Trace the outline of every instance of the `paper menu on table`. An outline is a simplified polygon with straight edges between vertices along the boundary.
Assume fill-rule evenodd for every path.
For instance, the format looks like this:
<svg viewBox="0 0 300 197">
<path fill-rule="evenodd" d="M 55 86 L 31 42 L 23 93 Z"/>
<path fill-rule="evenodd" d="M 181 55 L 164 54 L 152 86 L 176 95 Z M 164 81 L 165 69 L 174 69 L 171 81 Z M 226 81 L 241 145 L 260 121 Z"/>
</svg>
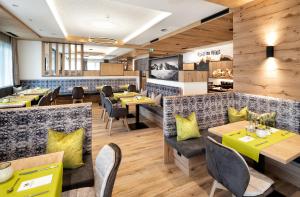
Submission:
<svg viewBox="0 0 300 197">
<path fill-rule="evenodd" d="M 246 143 L 251 141 L 255 139 L 254 138 L 250 136 L 245 136 L 238 139 L 243 142 L 247 142 Z"/>
<path fill-rule="evenodd" d="M 53 175 L 51 175 L 53 174 L 49 175 L 33 179 L 25 181 L 23 181 L 20 185 L 20 186 L 17 191 L 19 192 L 22 191 L 34 188 L 45 185 L 49 184 L 53 181 L 52 180 Z"/>
</svg>

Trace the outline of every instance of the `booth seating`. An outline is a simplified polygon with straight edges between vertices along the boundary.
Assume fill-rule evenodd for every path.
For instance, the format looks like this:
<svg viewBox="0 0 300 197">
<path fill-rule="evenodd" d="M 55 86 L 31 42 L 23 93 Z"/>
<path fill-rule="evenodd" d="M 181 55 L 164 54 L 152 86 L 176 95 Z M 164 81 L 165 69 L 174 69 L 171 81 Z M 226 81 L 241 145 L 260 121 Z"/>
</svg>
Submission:
<svg viewBox="0 0 300 197">
<path fill-rule="evenodd" d="M 137 80 L 135 76 L 131 78 L 110 78 L 104 79 L 98 78 L 92 79 L 94 78 L 78 79 L 75 78 L 71 79 L 58 78 L 56 79 L 48 79 L 26 80 L 21 80 L 21 85 L 24 86 L 28 86 L 31 88 L 39 87 L 46 88 L 54 89 L 59 86 L 61 86 L 60 93 L 60 95 L 71 95 L 72 93 L 72 88 L 76 86 L 88 87 L 88 89 L 84 92 L 88 94 L 93 94 L 98 93 L 96 87 L 104 85 L 109 85 L 113 87 L 119 87 L 123 85 L 130 84 L 137 84 Z M 117 91 L 119 91 L 123 88 L 118 88 L 121 89 Z"/>
<path fill-rule="evenodd" d="M 84 103 L 82 104 L 58 105 L 30 108 L 6 109 L 0 111 L 0 162 L 14 160 L 19 158 L 28 157 L 44 154 L 46 153 L 46 149 L 48 133 L 48 128 L 66 133 L 73 131 L 80 128 L 84 128 L 85 132 L 85 137 L 83 145 L 83 156 L 84 164 L 82 167 L 75 169 L 64 169 L 63 180 L 63 191 L 65 191 L 82 187 L 90 187 L 94 185 L 93 164 L 91 150 L 92 152 L 92 114 L 91 103 Z"/>
<path fill-rule="evenodd" d="M 234 107 L 238 109 L 248 106 L 249 110 L 257 113 L 276 112 L 276 127 L 296 132 L 300 132 L 300 102 L 298 101 L 249 94 L 233 92 L 227 92 L 223 93 L 214 93 L 202 95 L 188 96 L 177 96 L 165 97 L 164 102 L 164 124 L 163 128 L 164 136 L 164 163 L 174 162 L 188 175 L 194 174 L 195 168 L 195 162 L 200 161 L 195 158 L 202 157 L 205 152 L 205 147 L 203 143 L 203 137 L 208 135 L 208 128 L 219 126 L 229 123 L 227 113 L 228 107 Z M 196 139 L 192 139 L 177 142 L 176 137 L 177 136 L 175 115 L 178 114 L 185 117 L 193 112 L 196 113 L 198 124 L 202 137 Z M 300 178 L 299 164 L 297 167 L 296 162 L 291 166 L 295 171 L 295 167 L 299 173 L 284 172 L 289 173 L 290 177 Z M 281 170 L 286 169 L 278 164 L 275 169 Z"/>
<path fill-rule="evenodd" d="M 158 125 L 158 126 L 163 127 L 163 99 L 165 96 L 169 96 L 180 95 L 181 93 L 181 88 L 177 87 L 163 85 L 151 83 L 147 83 L 146 85 L 147 95 L 150 98 L 153 92 L 155 95 L 156 96 L 162 93 L 161 104 L 160 106 L 154 105 L 140 105 L 140 113 L 145 117 L 159 124 Z"/>
</svg>

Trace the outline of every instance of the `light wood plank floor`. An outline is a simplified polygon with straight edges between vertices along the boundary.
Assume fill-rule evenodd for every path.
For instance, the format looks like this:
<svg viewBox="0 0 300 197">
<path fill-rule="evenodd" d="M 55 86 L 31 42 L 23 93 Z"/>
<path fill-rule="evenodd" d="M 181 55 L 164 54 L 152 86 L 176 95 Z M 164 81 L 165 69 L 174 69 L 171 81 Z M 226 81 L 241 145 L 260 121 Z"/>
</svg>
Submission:
<svg viewBox="0 0 300 197">
<path fill-rule="evenodd" d="M 209 194 L 213 179 L 208 175 L 205 164 L 197 176 L 192 178 L 185 176 L 174 164 L 164 165 L 163 162 L 163 137 L 162 130 L 153 123 L 148 121 L 141 117 L 141 120 L 147 123 L 152 128 L 141 130 L 128 132 L 120 121 L 113 122 L 112 135 L 108 137 L 108 132 L 105 128 L 105 123 L 100 118 L 101 109 L 96 102 L 93 106 L 93 157 L 94 159 L 102 146 L 111 142 L 118 144 L 121 148 L 123 157 L 113 191 L 113 196 L 131 197 L 132 196 L 176 196 L 181 197 L 198 196 L 205 197 Z M 275 187 L 286 196 L 290 196 L 295 197 L 300 196 L 300 192 L 298 188 L 286 183 L 278 182 Z M 232 197 L 229 192 L 219 190 L 216 192 L 215 197 Z M 129 119 L 129 123 L 135 121 L 135 119 Z"/>
</svg>

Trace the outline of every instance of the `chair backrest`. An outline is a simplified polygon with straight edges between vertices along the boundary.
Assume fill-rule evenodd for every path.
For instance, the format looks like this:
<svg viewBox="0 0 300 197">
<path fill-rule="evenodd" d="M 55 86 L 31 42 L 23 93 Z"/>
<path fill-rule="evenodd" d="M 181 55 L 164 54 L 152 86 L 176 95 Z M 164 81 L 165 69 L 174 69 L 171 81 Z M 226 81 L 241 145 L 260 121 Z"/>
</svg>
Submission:
<svg viewBox="0 0 300 197">
<path fill-rule="evenodd" d="M 109 116 L 111 117 L 111 115 L 113 111 L 113 105 L 109 98 L 105 97 L 104 96 L 105 101 L 104 102 L 105 107 Z"/>
<path fill-rule="evenodd" d="M 136 92 L 137 91 L 136 87 L 137 86 L 132 84 L 128 86 L 128 91 L 131 92 Z"/>
<path fill-rule="evenodd" d="M 53 92 L 52 100 L 54 100 L 58 97 L 60 89 L 60 86 L 58 86 Z"/>
<path fill-rule="evenodd" d="M 99 152 L 96 158 L 95 167 L 95 186 L 96 196 L 99 197 L 111 197 L 112 195 L 113 188 L 117 173 L 119 166 L 121 162 L 122 156 L 121 150 L 118 145 L 114 144 L 115 143 L 111 143 L 109 144 L 104 146 Z"/>
<path fill-rule="evenodd" d="M 53 98 L 53 92 L 52 91 L 48 93 L 47 96 L 47 105 L 51 105 L 51 102 Z"/>
<path fill-rule="evenodd" d="M 75 99 L 83 99 L 84 95 L 84 89 L 81 87 L 73 87 L 72 94 L 72 98 Z"/>
<path fill-rule="evenodd" d="M 101 106 L 104 107 L 105 107 L 105 95 L 101 90 L 100 95 Z"/>
<path fill-rule="evenodd" d="M 206 144 L 206 158 L 208 171 L 211 176 L 217 181 L 225 187 L 236 196 L 243 196 L 248 186 L 250 179 L 250 175 L 248 166 L 242 156 L 234 150 L 223 145 L 217 142 L 213 139 L 211 137 L 207 137 Z"/>
<path fill-rule="evenodd" d="M 48 104 L 48 99 L 47 95 L 45 95 L 39 100 L 38 105 L 39 106 L 47 106 Z"/>
<path fill-rule="evenodd" d="M 113 90 L 111 86 L 105 86 L 102 88 L 102 92 L 104 92 L 106 98 L 107 97 L 112 97 L 113 95 Z"/>
</svg>

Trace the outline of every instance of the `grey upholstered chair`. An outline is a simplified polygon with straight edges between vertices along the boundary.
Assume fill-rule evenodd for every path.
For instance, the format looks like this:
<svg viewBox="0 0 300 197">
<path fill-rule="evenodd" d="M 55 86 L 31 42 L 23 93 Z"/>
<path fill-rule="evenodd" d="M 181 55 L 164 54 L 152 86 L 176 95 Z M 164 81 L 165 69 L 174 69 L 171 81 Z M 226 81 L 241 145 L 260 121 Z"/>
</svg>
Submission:
<svg viewBox="0 0 300 197">
<path fill-rule="evenodd" d="M 45 95 L 42 97 L 41 98 L 38 103 L 38 106 L 47 106 L 48 104 L 48 99 L 47 95 Z"/>
<path fill-rule="evenodd" d="M 113 105 L 111 100 L 107 98 L 105 98 L 105 107 L 109 117 L 106 124 L 106 130 L 108 126 L 109 123 L 109 135 L 111 135 L 111 131 L 112 125 L 114 119 L 122 120 L 123 124 L 127 129 L 129 132 L 129 128 L 127 120 L 127 109 L 125 108 L 118 107 Z"/>
<path fill-rule="evenodd" d="M 128 86 L 128 91 L 131 92 L 137 92 L 136 85 L 134 85 L 132 84 Z"/>
<path fill-rule="evenodd" d="M 93 196 L 102 197 L 111 197 L 118 169 L 121 162 L 122 156 L 121 150 L 118 145 L 112 143 L 109 144 L 104 146 L 99 152 L 96 158 L 95 164 L 95 170 L 94 174 L 95 178 L 95 183 L 94 187 L 88 187 L 67 191 L 62 193 L 62 197 L 95 197 Z"/>
<path fill-rule="evenodd" d="M 73 103 L 79 102 L 83 103 L 84 93 L 84 89 L 82 87 L 78 86 L 76 87 L 74 87 L 72 91 L 72 95 Z"/>
<path fill-rule="evenodd" d="M 211 190 L 210 197 L 214 196 L 214 193 L 217 188 L 222 189 L 229 190 L 233 195 L 238 197 L 247 196 L 266 196 L 272 192 L 272 188 L 273 180 L 249 167 L 242 156 L 236 151 L 217 142 L 213 139 L 211 137 L 207 137 L 206 144 L 206 158 L 208 171 L 211 176 L 215 179 Z"/>
<path fill-rule="evenodd" d="M 51 93 L 50 91 L 47 95 L 47 105 L 51 105 L 52 98 L 53 94 L 52 90 Z"/>
<path fill-rule="evenodd" d="M 106 98 L 107 97 L 112 97 L 113 95 L 113 90 L 111 86 L 105 86 L 102 88 L 102 92 L 104 92 Z"/>
<path fill-rule="evenodd" d="M 60 90 L 60 86 L 58 86 L 55 90 L 54 88 L 53 94 L 51 100 L 51 104 L 56 104 L 56 100 L 59 94 Z"/>
</svg>

